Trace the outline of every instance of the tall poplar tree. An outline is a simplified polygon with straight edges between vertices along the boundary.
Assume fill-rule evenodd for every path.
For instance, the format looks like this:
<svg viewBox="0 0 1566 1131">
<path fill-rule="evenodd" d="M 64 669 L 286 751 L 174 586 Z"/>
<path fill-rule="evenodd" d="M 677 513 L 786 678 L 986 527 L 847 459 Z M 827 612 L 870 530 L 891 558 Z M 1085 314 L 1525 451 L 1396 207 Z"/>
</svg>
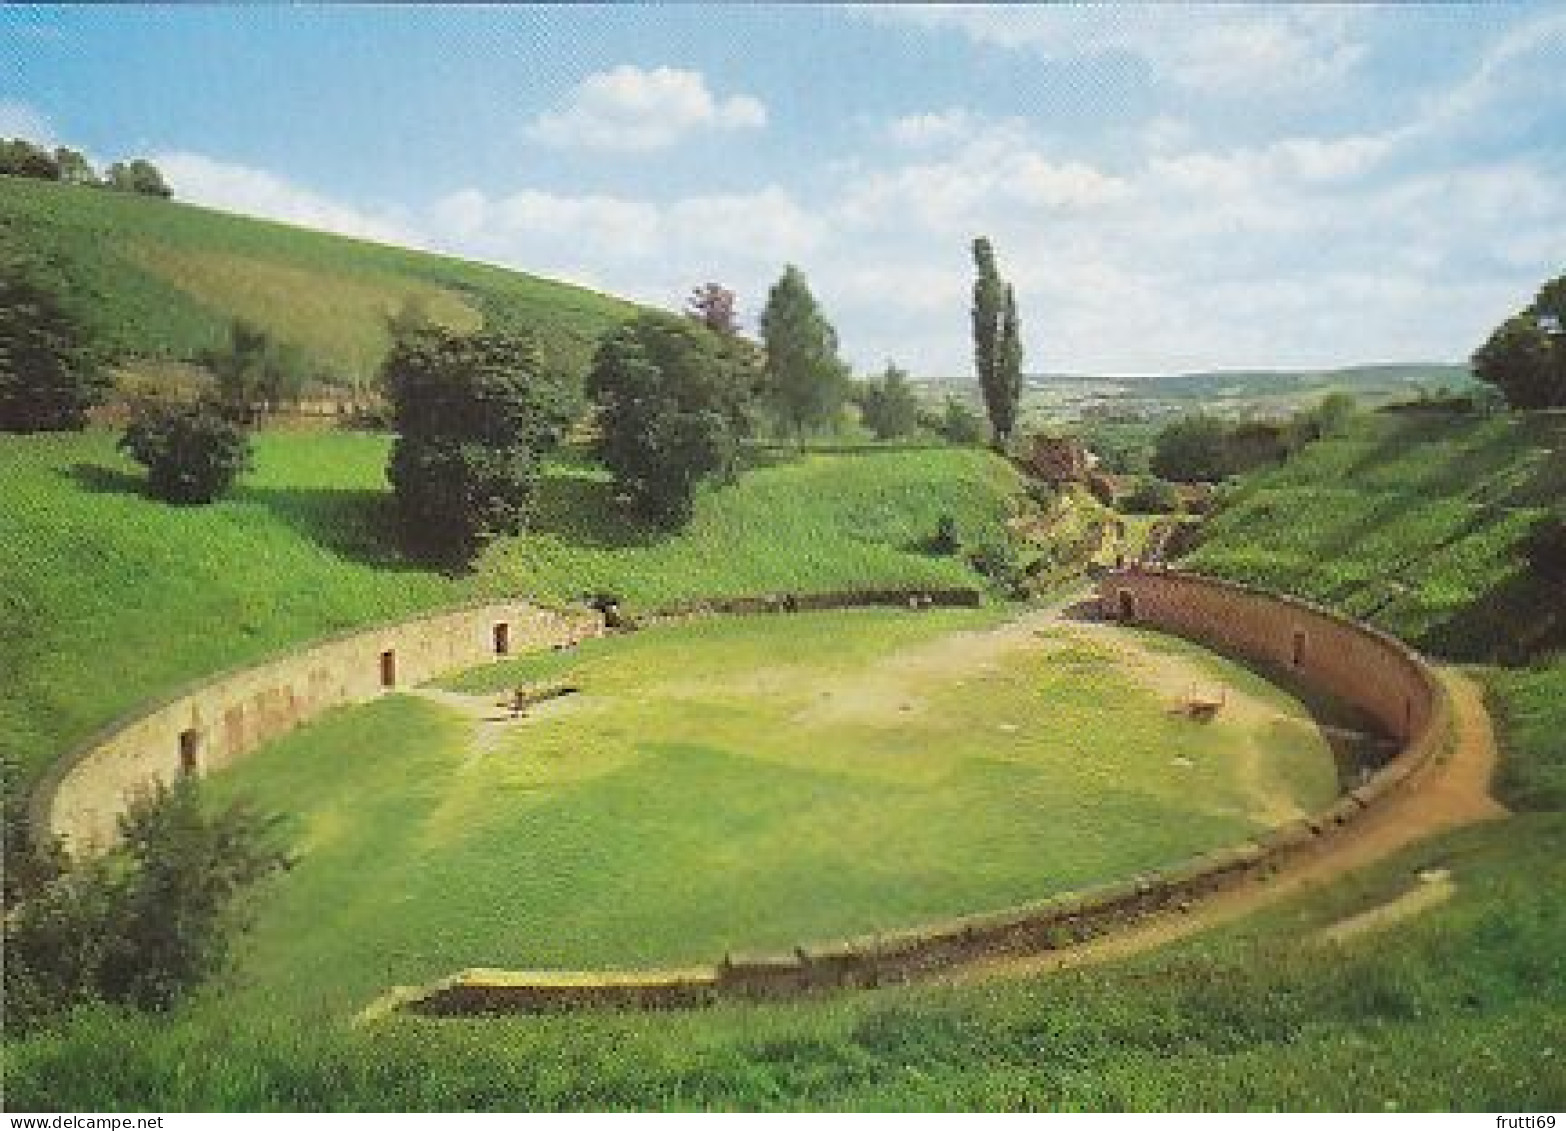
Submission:
<svg viewBox="0 0 1566 1131">
<path fill-rule="evenodd" d="M 1000 276 L 991 242 L 983 236 L 973 242 L 976 276 L 972 311 L 976 372 L 991 426 L 993 442 L 997 448 L 1005 448 L 1015 430 L 1021 391 L 1022 347 L 1014 291 Z"/>
</svg>

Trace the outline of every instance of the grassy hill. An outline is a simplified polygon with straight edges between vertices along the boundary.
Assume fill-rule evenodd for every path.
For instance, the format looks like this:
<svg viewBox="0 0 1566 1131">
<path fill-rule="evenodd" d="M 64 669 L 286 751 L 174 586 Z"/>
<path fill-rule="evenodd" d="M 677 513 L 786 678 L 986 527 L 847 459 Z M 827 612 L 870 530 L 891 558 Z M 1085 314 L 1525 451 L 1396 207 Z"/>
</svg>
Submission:
<svg viewBox="0 0 1566 1131">
<path fill-rule="evenodd" d="M 127 359 L 183 359 L 224 340 L 231 319 L 244 317 L 305 350 L 311 358 L 347 383 L 370 376 L 387 347 L 383 320 L 411 297 L 423 301 L 431 316 L 459 330 L 485 325 L 532 329 L 551 356 L 574 367 L 584 362 L 600 333 L 632 312 L 631 304 L 592 291 L 504 269 L 133 195 L 0 175 L 0 245 L 11 243 L 54 263 L 68 293 L 89 310 L 96 339 L 112 357 Z"/>
<path fill-rule="evenodd" d="M 626 524 L 613 506 L 606 472 L 566 456 L 553 462 L 541 488 L 540 513 L 531 534 L 495 543 L 469 576 L 454 578 L 410 564 L 391 549 L 392 503 L 384 475 L 389 439 L 360 433 L 261 434 L 255 467 L 229 499 L 207 507 L 175 508 L 142 496 L 140 475 L 115 451 L 112 433 L 79 435 L 0 436 L 0 620 L 0 743 L 35 769 L 113 717 L 188 680 L 343 628 L 498 592 L 571 600 L 593 591 L 614 591 L 637 605 L 695 596 L 981 581 L 960 558 L 929 556 L 916 548 L 949 512 L 972 542 L 999 541 L 1021 490 L 1014 470 L 989 453 L 964 449 L 875 449 L 766 459 L 734 486 L 703 495 L 691 526 L 669 537 Z"/>
<path fill-rule="evenodd" d="M 1555 414 L 1491 417 L 1418 412 L 1372 415 L 1345 437 L 1318 443 L 1277 469 L 1249 477 L 1204 531 L 1201 545 L 1187 560 L 1193 568 L 1306 596 L 1341 608 L 1447 658 L 1515 661 L 1566 646 L 1566 608 L 1559 586 L 1529 571 L 1518 544 L 1543 515 L 1566 502 L 1566 416 Z"/>
</svg>

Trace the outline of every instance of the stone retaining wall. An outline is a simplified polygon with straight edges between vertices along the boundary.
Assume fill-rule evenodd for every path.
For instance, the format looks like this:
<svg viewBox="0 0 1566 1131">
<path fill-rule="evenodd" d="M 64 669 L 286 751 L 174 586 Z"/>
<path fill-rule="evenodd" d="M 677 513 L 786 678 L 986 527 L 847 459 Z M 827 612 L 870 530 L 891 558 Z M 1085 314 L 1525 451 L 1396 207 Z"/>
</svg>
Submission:
<svg viewBox="0 0 1566 1131">
<path fill-rule="evenodd" d="M 418 684 L 446 671 L 603 633 L 602 616 L 587 610 L 556 611 L 518 600 L 450 611 L 345 634 L 262 664 L 210 677 L 104 729 L 52 767 L 33 795 L 35 825 L 63 836 L 72 852 L 89 852 L 112 841 L 128 798 L 151 782 L 216 770 L 333 707 L 368 701 L 388 691 Z"/>
<path fill-rule="evenodd" d="M 1108 573 L 1099 582 L 1099 604 L 1104 616 L 1169 631 L 1293 673 L 1296 678 L 1363 708 L 1399 740 L 1399 753 L 1367 781 L 1318 815 L 1277 828 L 1246 842 L 1081 893 L 1067 893 L 1036 903 L 772 955 L 730 956 L 715 966 L 670 971 L 518 972 L 467 970 L 426 987 L 398 989 L 365 1012 L 373 1016 L 394 1007 L 433 1016 L 595 1008 L 684 1008 L 724 998 L 763 999 L 893 983 L 992 956 L 1045 952 L 1108 932 L 1270 872 L 1294 854 L 1316 850 L 1370 806 L 1446 749 L 1453 727 L 1451 703 L 1437 674 L 1411 649 L 1385 634 L 1301 601 L 1195 575 L 1163 570 L 1125 570 Z"/>
<path fill-rule="evenodd" d="M 34 826 L 62 835 L 72 852 L 89 852 L 112 841 L 128 798 L 151 782 L 215 770 L 333 707 L 368 701 L 390 690 L 416 685 L 439 675 L 519 653 L 600 635 L 605 631 L 602 614 L 587 609 L 551 610 L 521 600 L 464 607 L 336 636 L 262 664 L 209 677 L 104 728 L 50 768 L 32 795 Z M 903 607 L 978 607 L 983 597 L 978 589 L 953 587 L 745 596 L 683 602 L 632 619 L 644 623 L 703 615 L 820 610 L 872 605 Z"/>
</svg>

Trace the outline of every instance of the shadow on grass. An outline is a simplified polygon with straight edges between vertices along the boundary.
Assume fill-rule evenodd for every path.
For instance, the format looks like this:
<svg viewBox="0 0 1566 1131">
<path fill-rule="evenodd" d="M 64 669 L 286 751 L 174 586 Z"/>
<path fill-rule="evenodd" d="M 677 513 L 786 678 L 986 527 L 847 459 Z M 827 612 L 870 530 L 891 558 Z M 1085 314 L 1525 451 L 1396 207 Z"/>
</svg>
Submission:
<svg viewBox="0 0 1566 1131">
<path fill-rule="evenodd" d="M 263 506 L 300 536 L 348 560 L 375 568 L 422 572 L 430 567 L 408 556 L 400 549 L 396 509 L 390 492 L 367 488 L 261 487 L 240 484 L 229 497 L 235 502 Z"/>
<path fill-rule="evenodd" d="M 595 549 L 622 549 L 652 546 L 670 537 L 672 533 L 640 524 L 627 515 L 615 496 L 612 483 L 602 477 L 574 467 L 557 467 L 547 471 L 539 484 L 530 529 L 536 533 L 554 535 L 570 546 Z"/>
<path fill-rule="evenodd" d="M 146 479 L 142 476 L 130 473 L 122 469 L 107 467 L 102 465 L 78 462 L 72 465 L 66 474 L 80 489 L 97 494 L 126 494 L 148 497 Z"/>
</svg>

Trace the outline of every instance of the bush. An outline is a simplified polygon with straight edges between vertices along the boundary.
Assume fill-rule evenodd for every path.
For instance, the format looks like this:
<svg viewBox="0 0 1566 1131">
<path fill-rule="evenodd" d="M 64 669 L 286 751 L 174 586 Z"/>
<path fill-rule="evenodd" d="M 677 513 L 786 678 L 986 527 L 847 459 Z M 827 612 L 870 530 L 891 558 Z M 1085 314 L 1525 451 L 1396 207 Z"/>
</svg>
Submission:
<svg viewBox="0 0 1566 1131">
<path fill-rule="evenodd" d="M 1138 479 L 1125 499 L 1125 508 L 1133 513 L 1148 514 L 1164 514 L 1171 513 L 1179 508 L 1180 502 L 1179 492 L 1174 485 L 1156 477 L 1146 476 Z"/>
<path fill-rule="evenodd" d="M 93 999 L 145 1008 L 163 1010 L 223 966 L 232 934 L 243 925 L 234 910 L 236 897 L 245 888 L 286 865 L 286 855 L 272 842 L 277 822 L 239 803 L 212 814 L 203 809 L 195 782 L 185 779 L 171 788 L 161 785 L 135 799 L 121 821 L 121 844 L 70 869 L 21 904 L 6 920 L 4 983 L 8 1026 L 27 1029 Z"/>
<path fill-rule="evenodd" d="M 139 406 L 118 447 L 147 468 L 149 489 L 155 497 L 174 503 L 199 504 L 211 502 L 227 492 L 241 472 L 248 469 L 251 451 L 248 433 L 211 401 L 199 401 L 194 403 L 149 402 Z"/>
<path fill-rule="evenodd" d="M 933 431 L 950 443 L 963 446 L 975 446 L 985 443 L 988 438 L 987 426 L 983 417 L 955 397 L 948 397 L 943 414 L 929 422 Z"/>
<path fill-rule="evenodd" d="M 1566 581 L 1566 521 L 1556 514 L 1538 520 L 1528 533 L 1523 545 L 1523 549 L 1534 571 L 1544 579 L 1552 581 Z"/>
<path fill-rule="evenodd" d="M 935 533 L 925 542 L 925 548 L 929 553 L 946 556 L 957 553 L 961 545 L 959 535 L 954 517 L 949 513 L 940 515 Z"/>
</svg>

